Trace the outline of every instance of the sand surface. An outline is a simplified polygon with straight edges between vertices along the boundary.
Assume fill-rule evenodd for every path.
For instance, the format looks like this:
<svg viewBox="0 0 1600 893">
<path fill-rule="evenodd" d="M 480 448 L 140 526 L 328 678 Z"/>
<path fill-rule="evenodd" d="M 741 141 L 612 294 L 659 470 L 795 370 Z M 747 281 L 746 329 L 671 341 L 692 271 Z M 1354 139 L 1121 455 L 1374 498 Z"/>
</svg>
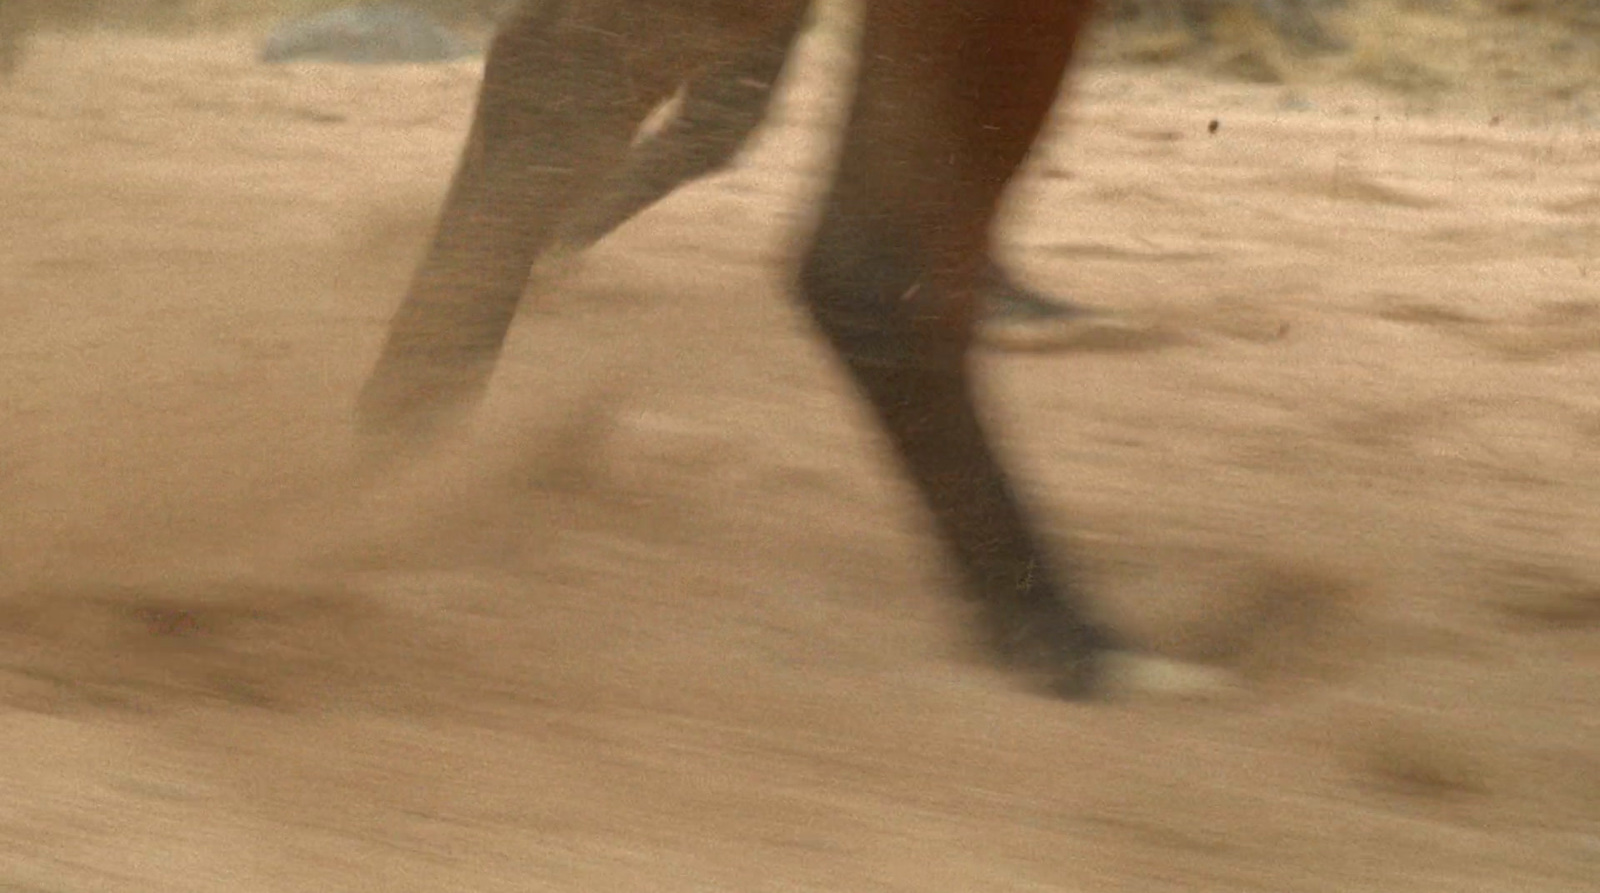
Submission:
<svg viewBox="0 0 1600 893">
<path fill-rule="evenodd" d="M 1358 88 L 1219 85 L 1182 72 L 1088 71 L 1015 194 L 1004 257 L 1031 282 L 1141 319 L 1162 337 L 1047 356 L 986 355 L 986 384 L 1001 439 L 1061 551 L 1074 550 L 1109 613 L 1168 650 L 1237 666 L 1250 685 L 1222 701 L 1064 705 L 1037 697 L 981 660 L 919 515 L 841 379 L 785 295 L 787 249 L 824 164 L 839 50 L 814 42 L 761 140 L 732 172 L 682 191 L 596 249 L 570 281 L 532 296 L 471 434 L 373 491 L 348 479 L 350 405 L 430 224 L 467 124 L 478 67 L 258 69 L 242 38 L 43 37 L 0 109 L 0 891 L 1026 891 L 1594 891 L 1600 856 L 1600 137 L 1575 114 L 1412 105 Z"/>
</svg>

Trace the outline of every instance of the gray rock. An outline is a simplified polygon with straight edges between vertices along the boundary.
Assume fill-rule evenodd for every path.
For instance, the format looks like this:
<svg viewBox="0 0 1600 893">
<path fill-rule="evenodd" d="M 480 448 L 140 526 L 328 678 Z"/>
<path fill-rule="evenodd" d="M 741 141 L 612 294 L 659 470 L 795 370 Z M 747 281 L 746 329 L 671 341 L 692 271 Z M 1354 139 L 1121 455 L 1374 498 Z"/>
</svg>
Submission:
<svg viewBox="0 0 1600 893">
<path fill-rule="evenodd" d="M 404 5 L 391 3 L 372 3 L 341 8 L 311 17 L 292 20 L 277 27 L 262 43 L 258 53 L 259 62 L 275 64 L 297 61 L 317 61 L 350 64 L 389 64 L 445 62 L 478 54 L 478 48 L 421 11 Z"/>
</svg>

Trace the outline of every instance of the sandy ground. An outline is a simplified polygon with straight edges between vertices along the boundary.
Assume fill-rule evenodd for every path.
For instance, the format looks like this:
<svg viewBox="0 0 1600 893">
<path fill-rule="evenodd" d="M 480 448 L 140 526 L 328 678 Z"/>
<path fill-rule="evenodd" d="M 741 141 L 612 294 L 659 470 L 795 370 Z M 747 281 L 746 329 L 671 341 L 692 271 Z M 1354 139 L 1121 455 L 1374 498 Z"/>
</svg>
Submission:
<svg viewBox="0 0 1600 893">
<path fill-rule="evenodd" d="M 15 83 L 0 88 L 0 805 L 0 891 L 614 890 L 861 891 L 1592 891 L 1600 866 L 1600 275 L 1600 141 L 1576 112 L 1441 107 L 1425 115 L 1373 92 L 1221 86 L 1180 73 L 1089 72 L 1015 197 L 1005 256 L 1030 281 L 1142 318 L 1163 337 L 1054 356 L 986 358 L 1001 438 L 1062 549 L 1075 549 L 1111 614 L 1174 652 L 1232 663 L 1250 685 L 1223 701 L 1064 705 L 1033 696 L 977 654 L 919 516 L 833 368 L 784 296 L 785 252 L 822 163 L 838 51 L 814 45 L 767 133 L 735 172 L 683 191 L 597 249 L 574 279 L 531 300 L 471 436 L 370 493 L 347 479 L 349 406 L 428 227 L 467 122 L 477 68 L 258 70 L 243 41 L 49 37 Z"/>
</svg>

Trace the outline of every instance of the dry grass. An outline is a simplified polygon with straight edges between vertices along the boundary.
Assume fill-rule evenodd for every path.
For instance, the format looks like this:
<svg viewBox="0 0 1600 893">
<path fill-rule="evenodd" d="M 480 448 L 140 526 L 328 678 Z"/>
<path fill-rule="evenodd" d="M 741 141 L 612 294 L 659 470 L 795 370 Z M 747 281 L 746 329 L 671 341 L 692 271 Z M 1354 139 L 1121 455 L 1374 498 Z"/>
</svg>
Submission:
<svg viewBox="0 0 1600 893">
<path fill-rule="evenodd" d="M 1092 52 L 1097 62 L 1162 68 L 1177 66 L 1200 69 L 1225 80 L 1291 85 L 1357 83 L 1376 85 L 1409 99 L 1419 111 L 1451 97 L 1470 98 L 1498 108 L 1542 108 L 1584 104 L 1585 94 L 1593 94 L 1594 72 L 1600 69 L 1600 3 L 1595 0 L 1357 0 L 1316 10 L 1317 21 L 1342 45 L 1335 52 L 1313 53 L 1282 36 L 1253 1 L 1226 0 L 1212 12 L 1204 27 L 1162 24 L 1162 17 L 1124 18 L 1109 16 L 1102 22 Z"/>
</svg>

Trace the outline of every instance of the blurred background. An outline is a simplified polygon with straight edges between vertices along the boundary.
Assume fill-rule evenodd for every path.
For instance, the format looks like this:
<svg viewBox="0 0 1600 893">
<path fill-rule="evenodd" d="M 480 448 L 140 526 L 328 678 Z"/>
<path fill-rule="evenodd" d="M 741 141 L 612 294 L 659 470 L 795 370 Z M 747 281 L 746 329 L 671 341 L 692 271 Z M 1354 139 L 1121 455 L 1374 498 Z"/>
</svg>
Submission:
<svg viewBox="0 0 1600 893">
<path fill-rule="evenodd" d="M 1600 4 L 1593 0 L 1108 0 L 1097 28 L 1094 56 L 1131 62 L 1198 66 L 1221 75 L 1258 83 L 1350 76 L 1410 92 L 1500 86 L 1525 90 L 1536 59 L 1539 87 L 1558 95 L 1592 79 L 1600 60 Z M 287 20 L 352 5 L 334 0 L 6 0 L 0 7 L 0 49 L 14 60 L 32 30 L 119 28 L 173 31 L 238 27 Z M 401 4 L 425 11 L 445 24 L 480 34 L 508 5 L 508 0 L 408 0 Z M 849 0 L 823 0 L 817 7 L 820 16 L 837 15 Z"/>
</svg>

